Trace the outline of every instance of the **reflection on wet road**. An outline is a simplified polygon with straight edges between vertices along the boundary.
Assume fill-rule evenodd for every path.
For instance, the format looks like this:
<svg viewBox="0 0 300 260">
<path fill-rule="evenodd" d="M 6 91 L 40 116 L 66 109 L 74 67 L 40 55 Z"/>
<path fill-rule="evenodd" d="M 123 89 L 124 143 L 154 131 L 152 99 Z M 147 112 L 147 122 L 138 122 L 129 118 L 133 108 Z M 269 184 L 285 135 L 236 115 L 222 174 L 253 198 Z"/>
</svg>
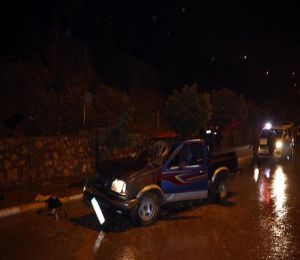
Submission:
<svg viewBox="0 0 300 260">
<path fill-rule="evenodd" d="M 290 182 L 289 177 L 285 170 L 289 165 L 275 165 L 269 166 L 266 165 L 259 168 L 254 168 L 254 179 L 258 186 L 258 200 L 260 204 L 260 214 L 259 214 L 261 229 L 263 233 L 263 250 L 267 259 L 287 259 L 295 254 L 295 247 L 293 243 L 295 236 L 288 218 L 290 209 L 288 205 L 288 193 L 287 195 L 288 183 Z"/>
</svg>

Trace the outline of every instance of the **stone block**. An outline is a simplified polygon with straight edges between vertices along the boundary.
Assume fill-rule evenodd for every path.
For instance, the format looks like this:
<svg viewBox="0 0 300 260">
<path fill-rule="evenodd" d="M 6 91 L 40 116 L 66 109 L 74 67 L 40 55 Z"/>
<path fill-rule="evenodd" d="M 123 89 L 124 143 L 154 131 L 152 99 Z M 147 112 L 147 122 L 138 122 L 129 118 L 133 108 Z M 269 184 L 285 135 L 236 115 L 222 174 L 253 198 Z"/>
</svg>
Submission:
<svg viewBox="0 0 300 260">
<path fill-rule="evenodd" d="M 64 169 L 63 172 L 63 176 L 70 176 L 70 171 L 68 169 Z"/>
<path fill-rule="evenodd" d="M 26 164 L 26 160 L 24 159 L 22 159 L 18 161 L 17 164 L 19 166 L 24 166 Z"/>
<path fill-rule="evenodd" d="M 55 151 L 53 154 L 53 158 L 56 159 L 60 158 L 59 157 L 57 153 Z"/>
<path fill-rule="evenodd" d="M 81 170 L 84 174 L 87 170 L 87 165 L 85 164 L 83 164 L 81 168 Z"/>
<path fill-rule="evenodd" d="M 44 163 L 45 166 L 48 167 L 53 165 L 53 164 L 52 160 L 46 160 Z"/>
<path fill-rule="evenodd" d="M 40 140 L 35 140 L 34 142 L 34 146 L 39 150 L 43 148 L 43 142 Z"/>
<path fill-rule="evenodd" d="M 17 169 L 11 169 L 7 174 L 7 180 L 10 182 L 17 182 L 19 179 L 18 173 Z"/>
<path fill-rule="evenodd" d="M 27 146 L 23 145 L 21 149 L 21 153 L 24 155 L 24 154 L 28 154 L 29 152 L 29 150 Z"/>
<path fill-rule="evenodd" d="M 49 178 L 54 176 L 55 174 L 55 170 L 52 168 L 48 169 L 47 170 L 47 177 Z"/>
<path fill-rule="evenodd" d="M 4 167 L 7 171 L 8 170 L 12 168 L 12 164 L 9 160 L 5 160 L 4 163 Z"/>
<path fill-rule="evenodd" d="M 25 172 L 19 176 L 19 181 L 23 183 L 28 182 L 30 179 L 31 178 L 29 173 L 27 172 Z"/>
<path fill-rule="evenodd" d="M 13 154 L 11 157 L 11 161 L 16 161 L 18 158 L 16 154 Z"/>
<path fill-rule="evenodd" d="M 36 179 L 37 177 L 37 170 L 35 169 L 33 169 L 30 171 L 30 175 L 31 179 Z"/>
<path fill-rule="evenodd" d="M 4 171 L 0 171 L 0 184 L 2 182 L 3 184 L 6 180 L 6 176 Z"/>
</svg>

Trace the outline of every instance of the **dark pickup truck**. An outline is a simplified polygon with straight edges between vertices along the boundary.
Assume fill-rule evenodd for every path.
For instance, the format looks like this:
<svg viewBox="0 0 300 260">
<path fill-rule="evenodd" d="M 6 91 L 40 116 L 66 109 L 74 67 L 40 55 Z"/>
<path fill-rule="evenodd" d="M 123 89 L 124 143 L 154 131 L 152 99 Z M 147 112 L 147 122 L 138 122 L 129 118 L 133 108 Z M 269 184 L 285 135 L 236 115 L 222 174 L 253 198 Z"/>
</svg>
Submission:
<svg viewBox="0 0 300 260">
<path fill-rule="evenodd" d="M 96 197 L 100 205 L 108 205 L 123 213 L 129 214 L 142 225 L 150 225 L 154 223 L 159 213 L 161 205 L 171 202 L 173 202 L 211 198 L 217 201 L 221 201 L 226 198 L 228 191 L 228 177 L 238 171 L 237 157 L 235 152 L 214 155 L 210 155 L 204 141 L 200 139 L 190 140 L 180 140 L 176 138 L 154 138 L 148 139 L 138 146 L 136 152 L 129 157 L 124 159 L 109 161 L 97 165 L 96 177 L 93 187 L 84 189 L 86 193 Z"/>
</svg>

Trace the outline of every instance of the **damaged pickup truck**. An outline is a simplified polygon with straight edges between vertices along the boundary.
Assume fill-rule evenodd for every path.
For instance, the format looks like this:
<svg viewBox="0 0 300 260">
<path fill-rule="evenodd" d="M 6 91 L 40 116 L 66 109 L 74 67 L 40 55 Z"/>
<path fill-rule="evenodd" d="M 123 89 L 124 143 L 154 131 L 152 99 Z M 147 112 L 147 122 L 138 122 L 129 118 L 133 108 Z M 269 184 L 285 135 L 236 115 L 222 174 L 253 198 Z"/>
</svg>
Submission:
<svg viewBox="0 0 300 260">
<path fill-rule="evenodd" d="M 153 224 L 156 220 L 159 214 L 161 206 L 167 203 L 211 198 L 215 201 L 221 201 L 225 200 L 228 193 L 228 179 L 230 175 L 236 173 L 238 169 L 237 157 L 235 152 L 226 153 L 215 155 L 210 154 L 204 141 L 200 139 L 190 140 L 181 140 L 177 138 L 152 138 L 144 141 L 130 157 L 124 159 L 109 161 L 97 165 L 96 178 L 92 187 L 84 189 L 86 193 L 95 197 L 100 205 L 108 205 L 117 211 L 130 215 L 137 222 L 145 226 Z"/>
</svg>

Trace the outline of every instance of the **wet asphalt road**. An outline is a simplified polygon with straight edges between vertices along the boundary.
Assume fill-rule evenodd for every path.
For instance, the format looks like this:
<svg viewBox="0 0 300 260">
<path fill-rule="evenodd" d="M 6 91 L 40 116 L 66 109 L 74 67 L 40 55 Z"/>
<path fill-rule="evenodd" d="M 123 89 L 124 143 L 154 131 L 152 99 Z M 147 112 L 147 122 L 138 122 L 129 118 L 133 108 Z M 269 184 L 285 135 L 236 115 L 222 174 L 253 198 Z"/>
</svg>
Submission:
<svg viewBox="0 0 300 260">
<path fill-rule="evenodd" d="M 191 203 L 164 208 L 161 217 L 152 227 L 139 227 L 132 225 L 130 221 L 120 216 L 110 217 L 104 228 L 101 227 L 92 210 L 88 208 L 81 202 L 76 202 L 65 205 L 69 218 L 61 218 L 58 222 L 46 212 L 25 214 L 2 220 L 0 224 L 0 259 L 127 259 L 295 259 L 300 259 L 300 152 L 298 147 L 294 163 L 280 162 L 273 164 L 263 163 L 259 170 L 254 171 L 247 161 L 241 165 L 244 170 L 243 174 L 231 181 L 228 202 L 224 205 L 217 205 L 204 202 Z"/>
</svg>

